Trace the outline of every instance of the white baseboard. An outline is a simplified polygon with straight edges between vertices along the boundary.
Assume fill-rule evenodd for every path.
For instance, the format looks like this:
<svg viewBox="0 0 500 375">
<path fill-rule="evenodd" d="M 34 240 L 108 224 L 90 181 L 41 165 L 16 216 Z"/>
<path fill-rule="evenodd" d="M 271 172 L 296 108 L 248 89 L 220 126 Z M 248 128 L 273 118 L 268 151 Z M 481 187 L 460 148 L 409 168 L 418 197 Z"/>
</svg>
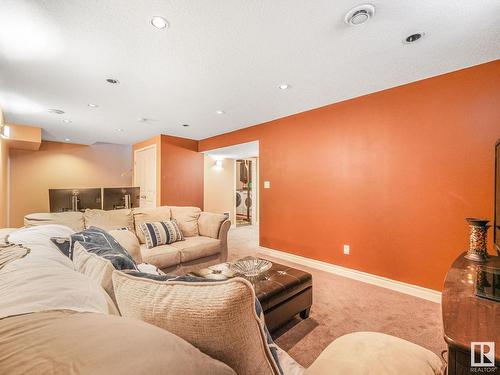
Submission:
<svg viewBox="0 0 500 375">
<path fill-rule="evenodd" d="M 342 276 L 389 289 L 410 295 L 437 303 L 441 303 L 441 292 L 426 288 L 398 281 L 379 276 L 356 270 L 336 265 L 313 259 L 272 249 L 260 247 L 259 253 L 273 257 L 280 258 L 295 263 L 323 271 Z"/>
</svg>

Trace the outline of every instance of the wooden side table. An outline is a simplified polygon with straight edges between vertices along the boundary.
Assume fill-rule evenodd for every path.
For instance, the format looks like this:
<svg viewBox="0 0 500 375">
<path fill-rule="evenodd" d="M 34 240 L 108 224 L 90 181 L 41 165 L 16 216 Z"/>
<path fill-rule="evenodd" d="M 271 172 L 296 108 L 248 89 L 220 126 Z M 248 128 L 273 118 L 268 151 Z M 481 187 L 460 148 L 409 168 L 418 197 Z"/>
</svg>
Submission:
<svg viewBox="0 0 500 375">
<path fill-rule="evenodd" d="M 485 263 L 481 264 L 466 260 L 462 253 L 453 263 L 447 274 L 442 295 L 442 309 L 444 332 L 444 338 L 448 345 L 448 374 L 476 374 L 481 373 L 500 374 L 500 302 L 478 297 L 475 294 L 475 283 L 481 266 L 500 268 L 500 257 L 492 257 Z M 494 342 L 496 347 L 495 360 L 497 368 L 483 368 L 471 367 L 471 342 Z"/>
</svg>

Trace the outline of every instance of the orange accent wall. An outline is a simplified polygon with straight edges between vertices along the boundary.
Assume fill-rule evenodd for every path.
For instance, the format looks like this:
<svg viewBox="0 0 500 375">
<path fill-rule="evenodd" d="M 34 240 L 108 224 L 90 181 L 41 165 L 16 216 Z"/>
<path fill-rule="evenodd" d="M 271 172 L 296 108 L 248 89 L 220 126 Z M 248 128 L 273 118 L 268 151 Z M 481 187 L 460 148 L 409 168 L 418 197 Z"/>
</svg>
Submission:
<svg viewBox="0 0 500 375">
<path fill-rule="evenodd" d="M 161 140 L 162 150 L 161 201 L 161 205 L 192 206 L 203 208 L 203 188 L 204 166 L 204 156 L 197 151 L 198 145 L 198 141 L 184 138 L 162 135 Z"/>
<path fill-rule="evenodd" d="M 203 177 L 204 167 L 203 154 L 198 153 L 198 141 L 179 137 L 164 135 L 159 135 L 147 140 L 133 145 L 133 151 L 155 144 L 157 147 L 157 199 L 160 205 L 191 206 L 199 207 L 203 209 Z"/>
<path fill-rule="evenodd" d="M 467 248 L 467 227 L 464 217 L 475 216 L 493 218 L 494 143 L 500 136 L 500 59 L 493 62 L 357 98 L 200 141 L 200 151 L 256 140 L 260 141 L 260 245 L 316 259 L 436 290 L 441 290 L 445 274 L 453 259 Z M 350 256 L 343 255 L 343 244 L 351 245 Z M 271 181 L 271 189 L 262 189 L 263 181 Z"/>
</svg>

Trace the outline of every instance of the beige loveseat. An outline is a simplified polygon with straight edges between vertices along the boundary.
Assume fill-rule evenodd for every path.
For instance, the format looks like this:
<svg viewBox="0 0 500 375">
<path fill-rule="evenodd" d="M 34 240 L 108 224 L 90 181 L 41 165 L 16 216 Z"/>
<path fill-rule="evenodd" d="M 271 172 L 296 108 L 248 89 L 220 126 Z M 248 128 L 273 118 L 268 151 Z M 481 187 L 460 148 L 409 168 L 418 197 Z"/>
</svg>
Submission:
<svg viewBox="0 0 500 375">
<path fill-rule="evenodd" d="M 107 230 L 126 228 L 135 233 L 140 243 L 142 258 L 144 262 L 152 264 L 168 273 L 180 274 L 211 265 L 227 261 L 227 236 L 231 223 L 224 215 L 206 212 L 202 212 L 199 208 L 190 207 L 163 206 L 155 208 L 141 208 L 116 210 L 108 211 L 87 209 L 84 213 L 78 212 L 50 213 L 33 213 L 25 216 L 23 224 L 27 227 L 46 224 L 61 224 L 66 225 L 77 231 L 94 226 Z M 186 240 L 160 246 L 147 250 L 143 234 L 139 227 L 141 223 L 148 222 L 176 219 Z"/>
</svg>

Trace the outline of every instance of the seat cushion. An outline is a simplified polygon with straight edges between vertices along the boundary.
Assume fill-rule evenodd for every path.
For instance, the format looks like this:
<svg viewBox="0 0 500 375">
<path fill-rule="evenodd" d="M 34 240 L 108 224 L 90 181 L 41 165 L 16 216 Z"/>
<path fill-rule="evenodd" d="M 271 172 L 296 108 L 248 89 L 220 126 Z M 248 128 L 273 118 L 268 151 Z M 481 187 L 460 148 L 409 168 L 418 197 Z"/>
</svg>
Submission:
<svg viewBox="0 0 500 375">
<path fill-rule="evenodd" d="M 84 223 L 84 218 L 82 212 L 62 212 L 60 213 L 35 213 L 29 214 L 24 217 L 24 226 L 29 227 L 50 224 L 56 224 L 65 225 L 76 231 L 80 231 L 85 228 Z"/>
<path fill-rule="evenodd" d="M 435 375 L 442 374 L 443 364 L 436 354 L 420 346 L 405 340 L 385 334 L 372 332 L 357 332 L 342 336 L 331 343 L 320 355 L 306 371 L 304 375 L 342 375 L 346 374 L 353 375 L 402 375 Z"/>
<path fill-rule="evenodd" d="M 195 375 L 201 374 L 222 375 L 235 375 L 235 372 L 223 363 L 211 358 L 177 336 L 159 328 L 138 320 L 109 315 L 88 313 L 76 313 L 69 311 L 51 311 L 41 313 L 22 315 L 0 320 L 0 373 L 13 375 L 24 374 L 90 374 L 94 375 L 109 374 L 131 375 L 142 374 L 172 374 Z"/>
<path fill-rule="evenodd" d="M 154 265 L 159 268 L 162 269 L 170 267 L 177 265 L 181 262 L 181 257 L 179 249 L 176 248 L 171 245 L 163 245 L 150 249 L 148 249 L 146 244 L 141 244 L 141 252 L 144 262 Z"/>
<path fill-rule="evenodd" d="M 87 209 L 84 214 L 85 228 L 88 228 L 92 226 L 104 229 L 105 230 L 110 230 L 126 228 L 132 231 L 134 230 L 134 225 L 132 212 L 130 209 L 110 210 L 109 211 L 94 209 Z"/>
<path fill-rule="evenodd" d="M 160 206 L 162 207 L 148 208 L 133 208 L 133 216 L 135 224 L 135 231 L 138 238 L 141 244 L 145 244 L 145 239 L 143 234 L 140 228 L 140 225 L 145 222 L 153 222 L 171 220 L 171 212 L 170 207 L 166 206 Z"/>
<path fill-rule="evenodd" d="M 209 237 L 199 236 L 193 237 L 186 237 L 184 241 L 175 242 L 170 245 L 180 251 L 180 262 L 183 263 L 220 253 L 220 240 L 214 239 Z"/>
<path fill-rule="evenodd" d="M 201 213 L 201 209 L 196 207 L 184 207 L 170 206 L 172 218 L 176 219 L 182 232 L 185 237 L 197 236 L 199 233 L 198 220 Z"/>
</svg>

